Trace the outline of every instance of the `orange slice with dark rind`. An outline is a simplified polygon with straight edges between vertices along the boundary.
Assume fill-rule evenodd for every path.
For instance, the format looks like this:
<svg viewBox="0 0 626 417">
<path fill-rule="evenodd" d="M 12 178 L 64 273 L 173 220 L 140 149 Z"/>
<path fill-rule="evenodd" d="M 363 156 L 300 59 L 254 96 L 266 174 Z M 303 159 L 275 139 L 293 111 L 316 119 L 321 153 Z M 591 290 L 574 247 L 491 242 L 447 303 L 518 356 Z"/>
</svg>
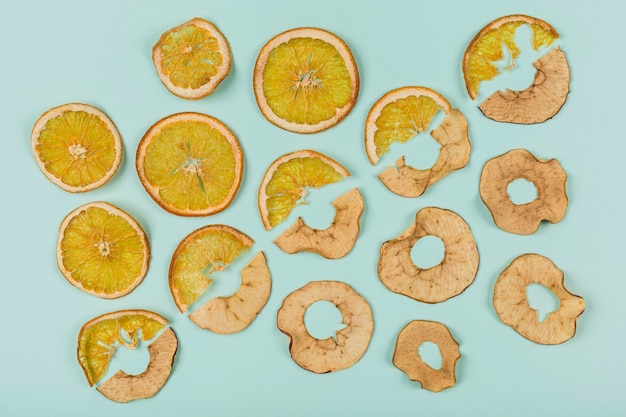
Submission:
<svg viewBox="0 0 626 417">
<path fill-rule="evenodd" d="M 66 191 L 76 193 L 89 191 L 100 187 L 110 180 L 117 171 L 121 162 L 123 151 L 122 139 L 116 127 L 109 117 L 99 109 L 90 105 L 78 103 L 70 103 L 50 109 L 41 116 L 34 125 L 31 135 L 31 146 L 37 163 L 43 174 L 53 183 Z"/>
</svg>

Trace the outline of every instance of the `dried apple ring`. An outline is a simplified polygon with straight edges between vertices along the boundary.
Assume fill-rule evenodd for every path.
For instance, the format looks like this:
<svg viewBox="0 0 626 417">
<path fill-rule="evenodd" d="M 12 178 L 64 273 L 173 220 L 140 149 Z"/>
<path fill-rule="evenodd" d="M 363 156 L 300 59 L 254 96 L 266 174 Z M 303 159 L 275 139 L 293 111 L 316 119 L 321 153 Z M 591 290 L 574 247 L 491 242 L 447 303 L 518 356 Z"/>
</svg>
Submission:
<svg viewBox="0 0 626 417">
<path fill-rule="evenodd" d="M 405 326 L 398 335 L 392 361 L 395 366 L 406 374 L 413 381 L 419 382 L 424 389 L 435 392 L 439 392 L 456 384 L 455 369 L 456 362 L 461 356 L 458 344 L 447 327 L 441 323 L 429 321 L 415 320 Z M 442 366 L 438 370 L 431 367 L 423 361 L 418 352 L 419 345 L 427 341 L 434 343 L 439 347 L 442 359 Z"/>
<path fill-rule="evenodd" d="M 277 316 L 277 327 L 290 338 L 289 350 L 294 361 L 303 368 L 315 373 L 327 373 L 345 369 L 351 366 L 359 360 L 367 350 L 373 330 L 373 321 L 371 309 L 366 300 L 345 283 L 334 281 L 313 281 L 288 295 L 284 300 Z M 304 315 L 308 307 L 318 301 L 327 301 L 333 303 L 341 311 L 343 322 L 347 326 L 336 333 L 336 340 L 331 337 L 322 340 L 312 337 L 307 330 L 304 321 Z"/>
<path fill-rule="evenodd" d="M 407 142 L 428 129 L 434 117 L 440 110 L 445 113 L 445 117 L 439 126 L 431 132 L 431 136 L 441 145 L 438 158 L 430 169 L 417 169 L 405 164 L 405 156 L 400 157 L 393 166 L 389 166 L 378 175 L 379 180 L 391 191 L 398 195 L 409 198 L 421 196 L 426 189 L 450 173 L 466 166 L 469 160 L 471 148 L 468 132 L 467 120 L 459 110 L 453 108 L 445 98 L 430 88 L 418 87 L 403 87 L 390 91 L 376 102 L 368 114 L 365 126 L 365 147 L 367 155 L 372 165 L 377 164 L 382 156 L 389 151 L 391 145 L 396 142 L 401 143 Z"/>
<path fill-rule="evenodd" d="M 478 250 L 469 226 L 459 215 L 449 210 L 433 207 L 428 207 L 420 210 L 416 215 L 414 223 L 397 238 L 384 242 L 381 247 L 378 268 L 378 276 L 385 286 L 392 291 L 425 303 L 436 303 L 444 301 L 461 293 L 472 283 L 478 270 L 479 258 Z M 419 239 L 431 235 L 440 238 L 445 246 L 444 258 L 441 263 L 430 268 L 422 269 L 415 265 L 411 258 L 411 250 Z"/>
<path fill-rule="evenodd" d="M 360 229 L 359 221 L 364 209 L 364 202 L 361 194 L 358 189 L 354 188 L 336 199 L 333 203 L 335 210 L 335 215 L 332 225 L 326 229 L 320 230 L 311 228 L 305 224 L 301 217 L 274 241 L 277 246 L 287 253 L 291 254 L 306 251 L 315 252 L 328 259 L 338 259 L 348 254 L 354 246 L 358 237 Z"/>
<path fill-rule="evenodd" d="M 536 232 L 542 220 L 546 220 L 554 224 L 561 221 L 565 215 L 568 204 L 568 199 L 566 193 L 566 182 L 567 176 L 557 159 L 545 160 L 539 159 L 525 149 L 515 149 L 503 155 L 493 158 L 486 163 L 482 171 L 480 181 L 480 194 L 483 201 L 491 213 L 495 223 L 501 229 L 510 233 L 528 235 Z M 537 190 L 537 199 L 525 204 L 515 204 L 510 200 L 507 190 L 507 186 L 516 179 L 524 179 L 533 183 Z"/>
<path fill-rule="evenodd" d="M 585 308 L 584 299 L 567 291 L 564 285 L 564 274 L 549 258 L 536 254 L 524 254 L 515 259 L 499 276 L 494 288 L 493 303 L 495 310 L 502 322 L 512 327 L 521 335 L 530 340 L 540 344 L 558 344 L 566 342 L 574 336 L 576 329 L 576 320 L 583 312 Z M 526 297 L 526 287 L 533 282 L 544 286 L 554 293 L 560 302 L 559 308 L 548 315 L 543 321 L 539 322 L 538 311 L 531 308 Z"/>
</svg>

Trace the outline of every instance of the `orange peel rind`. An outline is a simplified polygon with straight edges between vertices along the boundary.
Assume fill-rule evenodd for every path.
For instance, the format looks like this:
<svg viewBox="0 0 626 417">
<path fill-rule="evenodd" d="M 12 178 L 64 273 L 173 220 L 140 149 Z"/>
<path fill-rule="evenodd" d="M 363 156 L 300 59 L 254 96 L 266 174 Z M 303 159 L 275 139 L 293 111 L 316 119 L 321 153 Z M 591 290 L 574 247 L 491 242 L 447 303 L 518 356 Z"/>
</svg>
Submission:
<svg viewBox="0 0 626 417">
<path fill-rule="evenodd" d="M 91 387 L 104 376 L 110 360 L 118 346 L 123 345 L 131 349 L 136 348 L 140 340 L 152 340 L 148 347 L 150 361 L 146 370 L 139 375 L 130 375 L 121 370 L 95 388 L 110 400 L 123 403 L 138 399 L 153 397 L 163 387 L 170 375 L 178 345 L 177 339 L 172 329 L 167 327 L 168 321 L 156 313 L 145 310 L 124 310 L 102 315 L 93 319 L 82 326 L 78 336 L 78 360 Z"/>
<path fill-rule="evenodd" d="M 564 285 L 564 273 L 556 267 L 552 261 L 545 257 L 537 254 L 524 254 L 515 259 L 499 276 L 494 288 L 493 304 L 497 314 L 503 323 L 511 327 L 524 337 L 537 343 L 550 345 L 563 343 L 572 338 L 576 330 L 576 321 L 585 309 L 584 299 L 567 291 Z M 558 309 L 550 313 L 543 321 L 539 322 L 538 311 L 531 308 L 526 297 L 526 287 L 532 283 L 537 283 L 549 289 L 561 301 Z"/>
<path fill-rule="evenodd" d="M 284 300 L 278 312 L 277 323 L 278 329 L 290 338 L 289 350 L 294 361 L 303 368 L 314 373 L 326 373 L 342 370 L 352 366 L 363 356 L 367 349 L 373 330 L 373 319 L 371 309 L 366 300 L 352 289 L 348 284 L 335 281 L 313 281 L 288 295 Z M 311 336 L 305 327 L 304 316 L 307 308 L 314 303 L 321 300 L 331 302 L 339 309 L 346 327 L 336 333 L 336 340 L 331 337 L 321 340 Z"/>
<path fill-rule="evenodd" d="M 464 291 L 475 279 L 479 263 L 479 254 L 469 226 L 459 215 L 449 210 L 433 207 L 422 208 L 416 215 L 414 223 L 397 238 L 384 242 L 381 246 L 378 267 L 378 277 L 389 290 L 425 303 L 439 303 L 457 295 Z M 444 258 L 441 263 L 430 268 L 422 269 L 415 265 L 411 258 L 411 250 L 419 239 L 428 235 L 436 236 L 443 241 L 445 248 Z"/>
<path fill-rule="evenodd" d="M 545 160 L 539 159 L 525 149 L 515 149 L 504 154 L 487 161 L 482 170 L 479 187 L 481 198 L 491 213 L 495 223 L 499 228 L 510 233 L 528 235 L 536 232 L 542 220 L 546 220 L 554 224 L 560 222 L 565 215 L 568 204 L 568 198 L 566 192 L 566 184 L 567 176 L 557 159 Z M 537 199 L 525 204 L 515 204 L 510 199 L 506 187 L 513 181 L 522 178 L 533 183 L 537 190 Z"/>
<path fill-rule="evenodd" d="M 471 149 L 467 121 L 461 112 L 453 108 L 447 100 L 434 90 L 424 87 L 403 87 L 387 93 L 373 105 L 367 117 L 365 127 L 365 145 L 367 156 L 373 165 L 377 164 L 381 156 L 388 151 L 390 144 L 394 142 L 405 142 L 427 130 L 432 119 L 440 109 L 446 114 L 439 126 L 431 132 L 431 136 L 441 145 L 438 158 L 430 169 L 417 169 L 405 164 L 405 156 L 400 157 L 394 166 L 390 166 L 378 175 L 381 182 L 390 190 L 398 195 L 410 198 L 422 195 L 426 189 L 450 173 L 466 166 L 469 160 Z"/>
<path fill-rule="evenodd" d="M 332 225 L 322 230 L 311 228 L 305 224 L 301 217 L 295 223 L 282 233 L 273 242 L 285 252 L 291 254 L 306 251 L 317 253 L 328 259 L 337 259 L 347 255 L 353 248 L 359 235 L 360 227 L 359 222 L 364 209 L 364 204 L 362 196 L 358 189 L 354 188 L 336 199 L 333 203 L 335 210 L 335 215 Z"/>
<path fill-rule="evenodd" d="M 392 361 L 395 366 L 406 374 L 413 381 L 419 382 L 424 389 L 435 392 L 439 392 L 456 384 L 455 368 L 457 360 L 461 357 L 458 344 L 447 327 L 441 323 L 429 321 L 415 320 L 407 324 L 398 335 Z M 418 352 L 419 345 L 427 341 L 434 343 L 439 347 L 442 359 L 442 367 L 438 370 L 434 369 L 422 360 Z"/>
</svg>

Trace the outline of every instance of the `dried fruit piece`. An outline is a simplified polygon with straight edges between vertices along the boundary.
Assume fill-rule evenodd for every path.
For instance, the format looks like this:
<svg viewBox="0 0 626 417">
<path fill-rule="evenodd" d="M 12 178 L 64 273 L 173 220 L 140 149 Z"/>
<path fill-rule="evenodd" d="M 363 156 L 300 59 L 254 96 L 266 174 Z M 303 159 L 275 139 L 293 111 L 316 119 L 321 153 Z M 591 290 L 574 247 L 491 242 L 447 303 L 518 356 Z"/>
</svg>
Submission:
<svg viewBox="0 0 626 417">
<path fill-rule="evenodd" d="M 214 298 L 189 315 L 190 319 L 198 326 L 216 333 L 227 334 L 239 332 L 246 328 L 256 317 L 268 301 L 271 289 L 271 276 L 263 252 L 259 252 L 241 272 L 242 281 L 239 290 L 231 296 Z"/>
<path fill-rule="evenodd" d="M 461 217 L 452 211 L 433 207 L 428 207 L 420 210 L 416 215 L 414 223 L 398 237 L 381 244 L 378 268 L 378 276 L 385 286 L 392 291 L 425 303 L 436 303 L 444 301 L 461 293 L 474 281 L 479 263 L 479 254 L 469 226 Z M 445 247 L 444 257 L 441 263 L 430 268 L 422 269 L 415 265 L 411 258 L 411 249 L 421 237 L 433 235 L 441 239 Z"/>
<path fill-rule="evenodd" d="M 493 303 L 495 309 L 502 322 L 512 327 L 520 334 L 526 338 L 540 344 L 558 344 L 566 342 L 574 336 L 576 329 L 576 320 L 583 312 L 585 308 L 585 302 L 582 298 L 571 293 L 564 288 L 564 274 L 548 258 L 535 254 L 524 254 L 515 259 L 499 276 L 494 288 Z M 548 315 L 543 321 L 539 322 L 538 311 L 531 308 L 526 297 L 526 287 L 533 282 L 544 286 L 554 293 L 560 302 L 559 308 Z"/>
<path fill-rule="evenodd" d="M 237 138 L 222 122 L 208 115 L 188 112 L 171 115 L 155 123 L 145 134 L 138 145 L 136 164 L 139 177 L 148 194 L 164 209 L 174 214 L 184 216 L 205 216 L 217 213 L 229 206 L 238 191 L 241 182 L 243 170 L 243 153 Z"/>
<path fill-rule="evenodd" d="M 337 198 L 333 203 L 336 214 L 331 226 L 323 230 L 313 229 L 306 225 L 301 217 L 273 242 L 285 252 L 290 254 L 305 251 L 315 252 L 329 259 L 338 259 L 348 254 L 354 246 L 358 237 L 360 228 L 359 221 L 364 209 L 364 202 L 359 190 L 355 188 Z"/>
<path fill-rule="evenodd" d="M 146 234 L 134 218 L 122 210 L 106 202 L 92 202 L 79 207 L 68 214 L 61 223 L 57 245 L 57 264 L 64 277 L 74 286 L 84 291 L 102 298 L 117 298 L 128 294 L 141 283 L 147 272 L 150 258 L 150 247 Z"/>
<path fill-rule="evenodd" d="M 552 223 L 560 222 L 565 215 L 568 204 L 568 200 L 565 189 L 567 176 L 557 159 L 546 160 L 538 159 L 528 151 L 523 149 L 515 149 L 488 161 L 483 168 L 480 180 L 480 194 L 483 201 L 491 213 L 496 225 L 503 230 L 513 234 L 528 235 L 536 232 L 542 220 L 546 220 Z M 511 201 L 507 191 L 507 186 L 516 179 L 524 179 L 533 183 L 537 190 L 537 199 L 525 204 L 516 204 Z"/>
<path fill-rule="evenodd" d="M 149 346 L 150 361 L 146 370 L 138 375 L 130 375 L 120 370 L 100 385 L 96 389 L 113 401 L 126 402 L 136 399 L 152 397 L 162 388 L 170 375 L 178 344 L 176 336 L 171 328 L 166 328 L 168 321 L 154 312 L 143 310 L 123 310 L 99 316 L 83 325 L 78 336 L 78 360 L 90 385 L 96 384 L 105 375 L 110 361 L 119 345 L 132 349 L 136 348 L 140 342 L 152 340 Z"/>
<path fill-rule="evenodd" d="M 36 121 L 31 134 L 31 145 L 37 164 L 45 176 L 56 185 L 68 192 L 85 192 L 98 188 L 110 180 L 120 166 L 123 150 L 121 137 L 117 129 L 109 117 L 99 109 L 86 104 L 70 103 L 48 110 Z"/>
<path fill-rule="evenodd" d="M 373 165 L 377 164 L 381 156 L 386 153 L 393 142 L 403 143 L 412 139 L 420 133 L 426 131 L 437 112 L 441 110 L 446 116 L 440 125 L 431 132 L 431 136 L 441 145 L 438 158 L 434 165 L 428 169 L 416 169 L 405 164 L 404 155 L 396 161 L 396 166 L 387 167 L 378 177 L 389 190 L 403 197 L 417 197 L 423 194 L 427 188 L 451 172 L 462 168 L 468 163 L 471 149 L 468 133 L 467 121 L 461 112 L 452 108 L 448 101 L 438 93 L 426 87 L 403 87 L 389 92 L 376 102 L 367 116 L 365 128 L 365 147 L 369 160 Z"/>
<path fill-rule="evenodd" d="M 153 48 L 152 58 L 159 78 L 169 91 L 182 98 L 189 99 L 199 99 L 210 95 L 221 82 L 230 72 L 232 59 L 230 47 L 225 37 L 212 23 L 200 18 L 195 18 L 163 33 Z"/>
<path fill-rule="evenodd" d="M 359 76 L 356 64 L 349 48 L 339 37 L 325 30 L 307 27 L 289 30 L 274 37 L 261 49 L 254 68 L 253 86 L 257 103 L 263 115 L 273 124 L 286 130 L 298 133 L 313 133 L 325 130 L 335 125 L 345 118 L 355 105 L 359 90 Z"/>
<path fill-rule="evenodd" d="M 223 271 L 236 259 L 248 250 L 255 243 L 251 238 L 238 230 L 226 225 L 209 225 L 196 230 L 183 239 L 173 254 L 169 270 L 169 284 L 171 293 L 179 310 L 183 312 L 207 290 L 212 280 L 212 274 Z M 267 266 L 264 254 L 260 251 L 241 272 L 242 282 L 238 292 L 228 297 L 218 297 L 210 300 L 189 316 L 198 326 L 219 333 L 234 333 L 242 330 L 250 324 L 265 305 L 269 297 L 271 286 L 270 272 Z"/>
<path fill-rule="evenodd" d="M 533 64 L 537 70 L 533 84 L 523 91 L 514 91 L 496 92 L 478 107 L 488 117 L 496 121 L 527 124 L 540 123 L 554 116 L 560 109 L 566 100 L 569 89 L 570 72 L 564 53 L 557 47 L 540 58 Z M 532 46 L 534 50 L 551 45 L 559 36 L 555 29 L 544 21 L 526 15 L 512 15 L 497 19 L 486 26 L 476 35 L 467 47 L 463 60 L 463 70 L 467 91 L 472 99 L 476 99 L 480 82 L 492 79 L 500 73 L 494 63 L 503 59 L 502 49 L 504 45 L 511 54 L 511 63 L 505 70 L 515 67 L 515 60 L 521 52 L 515 42 L 515 32 L 521 25 L 528 24 L 532 31 Z"/>
<path fill-rule="evenodd" d="M 441 323 L 429 321 L 415 320 L 407 324 L 398 335 L 392 362 L 395 366 L 406 374 L 413 381 L 419 382 L 424 389 L 435 392 L 439 392 L 456 384 L 455 368 L 457 360 L 461 357 L 458 344 L 447 327 Z M 418 352 L 419 345 L 427 341 L 434 343 L 439 347 L 442 359 L 442 367 L 438 370 L 432 368 L 422 360 Z"/>
<path fill-rule="evenodd" d="M 295 291 L 287 296 L 278 312 L 277 321 L 278 328 L 290 338 L 289 350 L 294 361 L 303 368 L 315 373 L 327 373 L 345 369 L 351 366 L 361 358 L 367 349 L 373 330 L 373 319 L 369 304 L 347 284 L 335 281 L 314 281 Z M 308 307 L 320 300 L 331 302 L 338 308 L 342 315 L 342 319 L 346 327 L 336 333 L 336 340 L 331 337 L 322 340 L 314 338 L 308 333 L 304 321 L 304 315 Z"/>
</svg>

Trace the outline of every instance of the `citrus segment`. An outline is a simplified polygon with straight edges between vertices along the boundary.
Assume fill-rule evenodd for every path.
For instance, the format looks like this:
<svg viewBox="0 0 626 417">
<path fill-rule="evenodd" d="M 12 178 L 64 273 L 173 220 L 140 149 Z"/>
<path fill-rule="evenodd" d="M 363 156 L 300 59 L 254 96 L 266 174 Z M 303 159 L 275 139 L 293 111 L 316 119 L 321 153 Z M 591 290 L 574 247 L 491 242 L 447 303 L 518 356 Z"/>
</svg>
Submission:
<svg viewBox="0 0 626 417">
<path fill-rule="evenodd" d="M 435 91 L 425 87 L 403 87 L 389 92 L 379 99 L 371 109 L 366 120 L 366 128 L 365 132 L 366 150 L 368 157 L 373 164 L 377 163 L 381 156 L 388 152 L 391 145 L 396 142 L 405 143 L 421 133 L 427 130 L 432 120 L 439 110 L 443 110 L 445 114 L 451 113 L 452 107 L 446 99 Z"/>
<path fill-rule="evenodd" d="M 208 96 L 230 72 L 232 59 L 229 45 L 225 37 L 212 23 L 200 18 L 195 18 L 187 22 L 169 30 L 163 34 L 153 48 L 153 61 L 157 72 L 162 82 L 173 94 L 186 99 L 198 99 Z"/>
<path fill-rule="evenodd" d="M 128 214 L 111 204 L 103 202 L 94 202 L 81 206 L 67 215 L 61 224 L 57 246 L 57 261 L 60 271 L 71 284 L 82 290 L 102 298 L 117 298 L 127 294 L 140 284 L 147 272 L 150 255 L 149 243 L 145 234 L 140 225 Z"/>
<path fill-rule="evenodd" d="M 71 103 L 48 110 L 35 123 L 31 136 L 31 144 L 38 166 L 47 178 L 62 189 L 71 192 L 85 192 L 102 186 L 115 174 L 121 162 L 123 146 L 120 135 L 112 121 L 100 110 L 90 105 Z"/>
<path fill-rule="evenodd" d="M 479 85 L 482 81 L 492 80 L 499 72 L 495 64 L 503 59 L 503 47 L 507 48 L 511 56 L 511 64 L 505 70 L 513 67 L 515 59 L 519 56 L 520 50 L 515 41 L 515 32 L 521 25 L 528 24 L 532 31 L 531 44 L 534 50 L 551 45 L 559 36 L 555 29 L 544 21 L 526 15 L 512 15 L 497 19 L 486 26 L 473 38 L 466 50 L 463 61 L 463 71 L 467 90 L 472 100 L 477 97 Z"/>
<path fill-rule="evenodd" d="M 274 161 L 268 169 L 263 179 L 259 192 L 258 202 L 261 216 L 264 225 L 267 231 L 283 222 L 297 205 L 306 203 L 302 200 L 307 193 L 306 188 L 317 188 L 340 181 L 350 175 L 345 168 L 333 160 L 320 153 L 310 150 L 303 150 L 284 155 Z"/>
<path fill-rule="evenodd" d="M 169 270 L 169 286 L 175 302 L 181 312 L 185 312 L 189 306 L 201 295 L 206 291 L 212 281 L 212 274 L 222 271 L 237 258 L 248 250 L 254 242 L 250 237 L 231 227 L 223 225 L 210 225 L 196 230 L 183 239 L 176 249 L 172 257 Z"/>
<path fill-rule="evenodd" d="M 240 185 L 243 169 L 243 155 L 238 140 L 228 128 L 218 120 L 210 116 L 197 113 L 181 113 L 164 118 L 152 126 L 143 137 L 138 147 L 136 163 L 139 176 L 144 187 L 154 200 L 166 210 L 175 214 L 185 216 L 203 216 L 216 213 L 226 208 L 233 199 Z"/>
<path fill-rule="evenodd" d="M 257 102 L 262 113 L 272 123 L 286 130 L 301 133 L 314 133 L 330 128 L 346 117 L 355 104 L 359 88 L 359 75 L 354 59 L 348 47 L 342 40 L 332 33 L 317 28 L 299 28 L 282 33 L 269 41 L 261 50 L 254 69 L 254 89 Z"/>
</svg>

